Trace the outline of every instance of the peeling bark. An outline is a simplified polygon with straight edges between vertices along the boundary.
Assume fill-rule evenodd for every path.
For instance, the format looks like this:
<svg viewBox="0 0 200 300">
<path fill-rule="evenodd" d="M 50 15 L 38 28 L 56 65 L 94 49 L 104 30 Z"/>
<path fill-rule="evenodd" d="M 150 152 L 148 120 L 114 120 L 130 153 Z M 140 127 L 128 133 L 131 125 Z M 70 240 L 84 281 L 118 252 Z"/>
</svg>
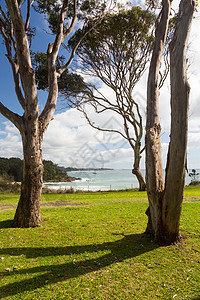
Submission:
<svg viewBox="0 0 200 300">
<path fill-rule="evenodd" d="M 22 140 L 23 144 L 24 160 L 24 169 L 23 180 L 21 188 L 21 194 L 18 205 L 15 215 L 13 223 L 13 227 L 21 227 L 25 228 L 30 227 L 37 227 L 41 226 L 41 222 L 42 220 L 40 212 L 40 200 L 42 188 L 43 180 L 43 168 L 42 155 L 41 140 L 41 136 L 39 132 L 38 120 L 34 120 L 30 123 L 30 115 L 29 118 L 29 122 L 25 121 L 23 127 Z"/>
</svg>

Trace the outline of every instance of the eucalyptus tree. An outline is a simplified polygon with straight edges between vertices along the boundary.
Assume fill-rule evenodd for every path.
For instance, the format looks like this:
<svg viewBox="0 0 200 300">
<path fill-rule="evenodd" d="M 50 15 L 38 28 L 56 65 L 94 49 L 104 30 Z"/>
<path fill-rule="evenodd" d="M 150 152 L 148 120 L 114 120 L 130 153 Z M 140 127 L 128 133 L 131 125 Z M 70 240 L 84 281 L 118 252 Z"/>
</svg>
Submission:
<svg viewBox="0 0 200 300">
<path fill-rule="evenodd" d="M 83 113 L 90 125 L 98 130 L 117 133 L 127 140 L 133 150 L 133 166 L 132 173 L 135 174 L 138 180 L 140 190 L 145 190 L 146 187 L 145 180 L 140 169 L 140 165 L 141 155 L 144 149 L 141 144 L 143 133 L 143 120 L 140 105 L 134 97 L 135 86 L 143 74 L 145 70 L 154 43 L 153 31 L 155 20 L 155 15 L 148 11 L 138 6 L 133 6 L 132 9 L 126 10 L 122 9 L 117 13 L 107 15 L 97 27 L 91 32 L 87 36 L 80 44 L 77 50 L 79 72 L 93 79 L 98 79 L 98 83 L 94 84 L 85 80 L 84 85 L 84 89 L 71 100 Z M 116 128 L 108 128 L 95 123 L 88 110 L 92 107 L 96 114 L 104 114 L 109 111 L 111 111 L 119 116 L 122 125 L 120 129 Z M 79 38 L 80 31 L 75 34 L 69 41 L 68 46 L 73 48 Z M 99 87 L 103 85 L 111 90 L 112 96 L 108 96 Z M 60 90 L 64 95 L 68 88 Z"/>
<path fill-rule="evenodd" d="M 23 180 L 21 188 L 21 194 L 13 222 L 13 227 L 33 227 L 41 225 L 40 200 L 43 181 L 42 146 L 42 141 L 44 133 L 48 126 L 53 116 L 56 105 L 58 93 L 58 79 L 69 67 L 75 55 L 76 50 L 79 44 L 84 38 L 97 24 L 104 16 L 108 7 L 104 1 L 99 0 L 93 1 L 83 0 L 79 1 L 73 0 L 54 1 L 48 0 L 43 1 L 31 0 L 7 0 L 1 1 L 0 10 L 0 31 L 3 38 L 6 51 L 6 56 L 11 67 L 15 88 L 17 98 L 23 110 L 22 116 L 9 109 L 0 102 L 0 113 L 3 115 L 15 125 L 21 134 L 23 147 L 24 161 Z M 54 38 L 53 42 L 48 44 L 46 55 L 48 70 L 48 93 L 46 103 L 43 110 L 40 112 L 38 106 L 38 98 L 37 87 L 34 68 L 32 63 L 31 42 L 31 37 L 33 37 L 33 30 L 30 26 L 30 18 L 33 8 L 42 18 L 47 19 L 49 26 Z M 67 61 L 63 64 L 58 59 L 59 50 L 71 33 L 72 33 L 77 22 L 83 26 L 79 31 L 80 34 L 77 42 L 68 54 Z"/>
<path fill-rule="evenodd" d="M 164 182 L 161 154 L 161 128 L 159 116 L 159 72 L 170 19 L 172 0 L 163 0 L 161 6 L 161 10 L 156 22 L 155 42 L 150 65 L 147 87 L 147 111 L 146 134 L 146 167 L 147 189 L 149 203 L 149 207 L 147 211 L 148 221 L 146 232 L 152 234 L 158 243 L 168 245 L 178 240 L 180 236 L 179 227 L 182 204 L 185 179 L 186 152 L 187 148 L 188 116 L 190 86 L 187 79 L 186 58 L 186 52 L 191 24 L 195 7 L 194 1 L 190 0 L 180 0 L 179 12 L 176 18 L 175 27 L 170 45 L 170 70 L 171 92 L 171 130 L 166 169 L 165 181 Z"/>
</svg>

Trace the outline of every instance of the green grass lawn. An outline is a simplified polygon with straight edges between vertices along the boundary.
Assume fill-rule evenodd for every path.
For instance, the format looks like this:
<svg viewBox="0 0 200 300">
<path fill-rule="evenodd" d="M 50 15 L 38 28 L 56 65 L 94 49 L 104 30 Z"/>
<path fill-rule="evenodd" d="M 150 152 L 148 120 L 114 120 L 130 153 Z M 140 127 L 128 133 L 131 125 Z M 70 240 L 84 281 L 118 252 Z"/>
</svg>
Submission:
<svg viewBox="0 0 200 300">
<path fill-rule="evenodd" d="M 145 211 L 148 205 L 146 193 L 134 191 L 73 194 L 54 194 L 42 195 L 42 203 L 50 203 L 65 204 L 68 206 L 42 206 L 41 210 L 43 219 L 42 228 L 14 229 L 10 227 L 15 211 L 12 207 L 0 211 L 0 257 L 1 271 L 0 298 L 7 299 L 121 299 L 200 299 L 200 200 L 200 187 L 190 187 L 185 189 L 185 197 L 180 228 L 184 239 L 182 243 L 165 247 L 160 247 L 152 241 L 151 237 L 144 234 L 147 221 Z M 0 194 L 0 205 L 16 205 L 20 195 L 8 194 Z"/>
</svg>

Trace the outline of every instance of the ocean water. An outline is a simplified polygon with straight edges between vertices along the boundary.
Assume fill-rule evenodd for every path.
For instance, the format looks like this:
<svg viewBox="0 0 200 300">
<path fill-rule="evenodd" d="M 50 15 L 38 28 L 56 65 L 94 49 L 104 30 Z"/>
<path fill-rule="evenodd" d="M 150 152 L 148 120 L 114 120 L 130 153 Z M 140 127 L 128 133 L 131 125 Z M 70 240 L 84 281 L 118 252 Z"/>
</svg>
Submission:
<svg viewBox="0 0 200 300">
<path fill-rule="evenodd" d="M 77 178 L 81 178 L 81 180 L 76 180 L 72 182 L 53 183 L 44 183 L 44 186 L 53 189 L 68 189 L 73 188 L 74 190 L 95 191 L 103 190 L 101 191 L 110 190 L 126 189 L 137 188 L 139 187 L 136 177 L 131 172 L 131 170 L 126 169 L 122 169 L 116 170 L 109 170 L 87 171 L 74 171 L 68 172 L 68 175 Z M 186 176 L 186 185 L 188 185 L 191 180 L 187 173 Z M 146 172 L 142 169 L 143 174 Z"/>
</svg>

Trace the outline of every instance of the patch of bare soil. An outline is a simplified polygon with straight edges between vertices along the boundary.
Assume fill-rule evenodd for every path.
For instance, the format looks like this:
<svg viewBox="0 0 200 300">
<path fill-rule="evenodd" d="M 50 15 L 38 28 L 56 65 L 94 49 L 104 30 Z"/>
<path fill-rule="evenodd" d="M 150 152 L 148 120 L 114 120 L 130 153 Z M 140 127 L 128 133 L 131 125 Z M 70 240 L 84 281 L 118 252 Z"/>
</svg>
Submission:
<svg viewBox="0 0 200 300">
<path fill-rule="evenodd" d="M 6 205 L 0 204 L 0 210 L 11 209 L 16 209 L 16 206 L 12 205 Z"/>
<path fill-rule="evenodd" d="M 72 203 L 65 201 L 59 200 L 61 201 L 49 202 L 41 203 L 41 206 L 46 207 L 50 207 L 65 206 L 81 206 L 90 205 L 86 203 Z"/>
<path fill-rule="evenodd" d="M 193 202 L 196 201 L 200 201 L 200 198 L 198 197 L 185 197 L 184 200 L 187 201 Z"/>
<path fill-rule="evenodd" d="M 65 201 L 55 201 L 53 202 L 49 202 L 41 203 L 41 207 L 50 207 L 67 206 L 81 206 L 90 205 L 86 203 L 72 203 Z M 6 205 L 0 204 L 0 210 L 11 209 L 16 209 L 17 206 L 13 205 Z"/>
</svg>

